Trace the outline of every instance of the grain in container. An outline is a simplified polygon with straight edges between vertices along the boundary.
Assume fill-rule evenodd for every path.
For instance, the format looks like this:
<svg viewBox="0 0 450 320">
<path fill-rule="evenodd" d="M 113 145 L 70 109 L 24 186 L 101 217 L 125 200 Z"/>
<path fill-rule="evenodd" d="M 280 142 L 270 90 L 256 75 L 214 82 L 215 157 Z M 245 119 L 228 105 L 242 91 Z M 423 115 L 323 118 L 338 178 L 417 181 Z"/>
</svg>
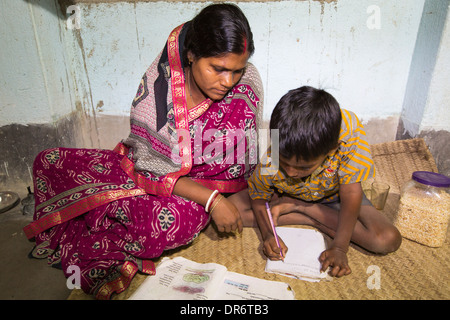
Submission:
<svg viewBox="0 0 450 320">
<path fill-rule="evenodd" d="M 445 243 L 450 214 L 450 178 L 438 173 L 423 171 L 417 171 L 412 173 L 412 178 L 402 187 L 399 207 L 397 215 L 394 220 L 394 224 L 399 230 L 403 237 L 431 247 L 440 247 Z"/>
</svg>

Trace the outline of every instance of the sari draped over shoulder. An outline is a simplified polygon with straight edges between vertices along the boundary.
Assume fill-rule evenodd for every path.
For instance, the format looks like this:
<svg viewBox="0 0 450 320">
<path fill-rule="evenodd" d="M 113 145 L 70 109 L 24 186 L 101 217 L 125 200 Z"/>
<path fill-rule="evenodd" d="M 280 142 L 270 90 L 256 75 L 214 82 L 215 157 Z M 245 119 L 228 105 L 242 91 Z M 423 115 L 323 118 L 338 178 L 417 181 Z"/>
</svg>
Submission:
<svg viewBox="0 0 450 320">
<path fill-rule="evenodd" d="M 171 193 L 179 176 L 186 176 L 211 189 L 226 193 L 233 193 L 247 188 L 247 180 L 257 163 L 256 131 L 261 118 L 263 93 L 260 77 L 255 67 L 249 63 L 240 81 L 221 101 L 206 100 L 188 111 L 186 103 L 184 68 L 182 62 L 182 46 L 187 25 L 181 25 L 172 31 L 165 47 L 143 76 L 131 107 L 131 132 L 128 138 L 118 144 L 115 150 L 58 148 L 44 150 L 36 157 L 33 168 L 35 201 L 35 212 L 33 221 L 23 229 L 27 237 L 36 241 L 36 245 L 30 255 L 36 258 L 46 258 L 49 264 L 61 268 L 66 276 L 72 278 L 75 269 L 79 268 L 79 284 L 86 293 L 95 295 L 99 299 L 109 299 L 113 293 L 119 293 L 126 289 L 137 271 L 154 275 L 155 267 L 151 259 L 158 257 L 165 251 L 190 243 L 209 222 L 210 218 L 203 206 Z"/>
</svg>

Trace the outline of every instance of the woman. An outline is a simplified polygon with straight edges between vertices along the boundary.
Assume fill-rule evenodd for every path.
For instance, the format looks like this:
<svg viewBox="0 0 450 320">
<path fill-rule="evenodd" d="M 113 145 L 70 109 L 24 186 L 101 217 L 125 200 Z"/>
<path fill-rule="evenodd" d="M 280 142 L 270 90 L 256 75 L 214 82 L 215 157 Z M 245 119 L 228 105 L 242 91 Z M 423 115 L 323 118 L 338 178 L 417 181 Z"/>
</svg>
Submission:
<svg viewBox="0 0 450 320">
<path fill-rule="evenodd" d="M 31 254 L 36 258 L 48 258 L 49 264 L 61 266 L 67 277 L 72 275 L 75 266 L 80 268 L 82 289 L 100 299 L 108 299 L 113 292 L 119 293 L 127 287 L 137 270 L 150 274 L 156 272 L 151 259 L 160 256 L 162 252 L 191 242 L 212 218 L 219 231 L 228 232 L 242 229 L 242 221 L 235 204 L 223 195 L 238 192 L 248 187 L 246 180 L 255 166 L 255 146 L 248 139 L 257 127 L 257 121 L 262 108 L 262 86 L 257 70 L 247 61 L 254 51 L 251 29 L 243 13 L 235 5 L 221 4 L 206 7 L 191 21 L 172 30 L 164 49 L 143 76 L 131 109 L 131 132 L 128 138 L 117 146 L 114 151 L 58 148 L 43 151 L 37 157 L 34 164 L 36 210 L 33 222 L 24 229 L 27 237 L 36 239 L 36 246 Z"/>
</svg>

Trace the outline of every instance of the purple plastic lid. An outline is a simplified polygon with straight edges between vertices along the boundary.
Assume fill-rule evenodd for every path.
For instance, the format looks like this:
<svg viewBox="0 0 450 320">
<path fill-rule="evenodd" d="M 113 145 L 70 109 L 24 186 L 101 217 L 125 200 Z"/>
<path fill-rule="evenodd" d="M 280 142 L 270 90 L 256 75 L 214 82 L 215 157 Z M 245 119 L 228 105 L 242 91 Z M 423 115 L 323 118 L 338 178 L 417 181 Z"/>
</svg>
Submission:
<svg viewBox="0 0 450 320">
<path fill-rule="evenodd" d="M 413 180 L 414 180 L 420 183 L 429 185 L 437 187 L 446 187 L 446 188 L 450 187 L 450 178 L 441 174 L 425 171 L 415 171 L 412 175 Z"/>
</svg>

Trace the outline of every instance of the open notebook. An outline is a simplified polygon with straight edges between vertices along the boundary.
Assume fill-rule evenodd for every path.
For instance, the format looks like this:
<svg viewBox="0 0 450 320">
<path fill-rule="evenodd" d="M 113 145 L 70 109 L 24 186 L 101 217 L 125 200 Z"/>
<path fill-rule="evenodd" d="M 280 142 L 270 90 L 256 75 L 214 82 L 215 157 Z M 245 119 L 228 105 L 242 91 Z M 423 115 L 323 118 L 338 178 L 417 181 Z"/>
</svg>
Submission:
<svg viewBox="0 0 450 320">
<path fill-rule="evenodd" d="M 284 227 L 277 227 L 276 230 L 278 235 L 289 248 L 284 261 L 275 261 L 267 260 L 265 271 L 270 273 L 274 273 L 303 280 L 311 281 L 315 282 L 324 279 L 331 280 L 331 277 L 325 272 L 320 271 L 321 264 L 318 259 L 320 255 L 326 248 L 325 239 L 321 233 L 313 229 L 294 228 Z"/>
<path fill-rule="evenodd" d="M 165 257 L 156 268 L 156 275 L 147 277 L 141 285 L 133 294 L 129 300 L 158 300 L 162 299 L 173 300 L 249 300 L 294 300 L 294 293 L 287 283 L 266 280 L 228 271 L 226 267 L 222 265 L 214 263 L 206 263 L 202 264 L 180 257 L 176 257 L 172 259 Z"/>
</svg>

